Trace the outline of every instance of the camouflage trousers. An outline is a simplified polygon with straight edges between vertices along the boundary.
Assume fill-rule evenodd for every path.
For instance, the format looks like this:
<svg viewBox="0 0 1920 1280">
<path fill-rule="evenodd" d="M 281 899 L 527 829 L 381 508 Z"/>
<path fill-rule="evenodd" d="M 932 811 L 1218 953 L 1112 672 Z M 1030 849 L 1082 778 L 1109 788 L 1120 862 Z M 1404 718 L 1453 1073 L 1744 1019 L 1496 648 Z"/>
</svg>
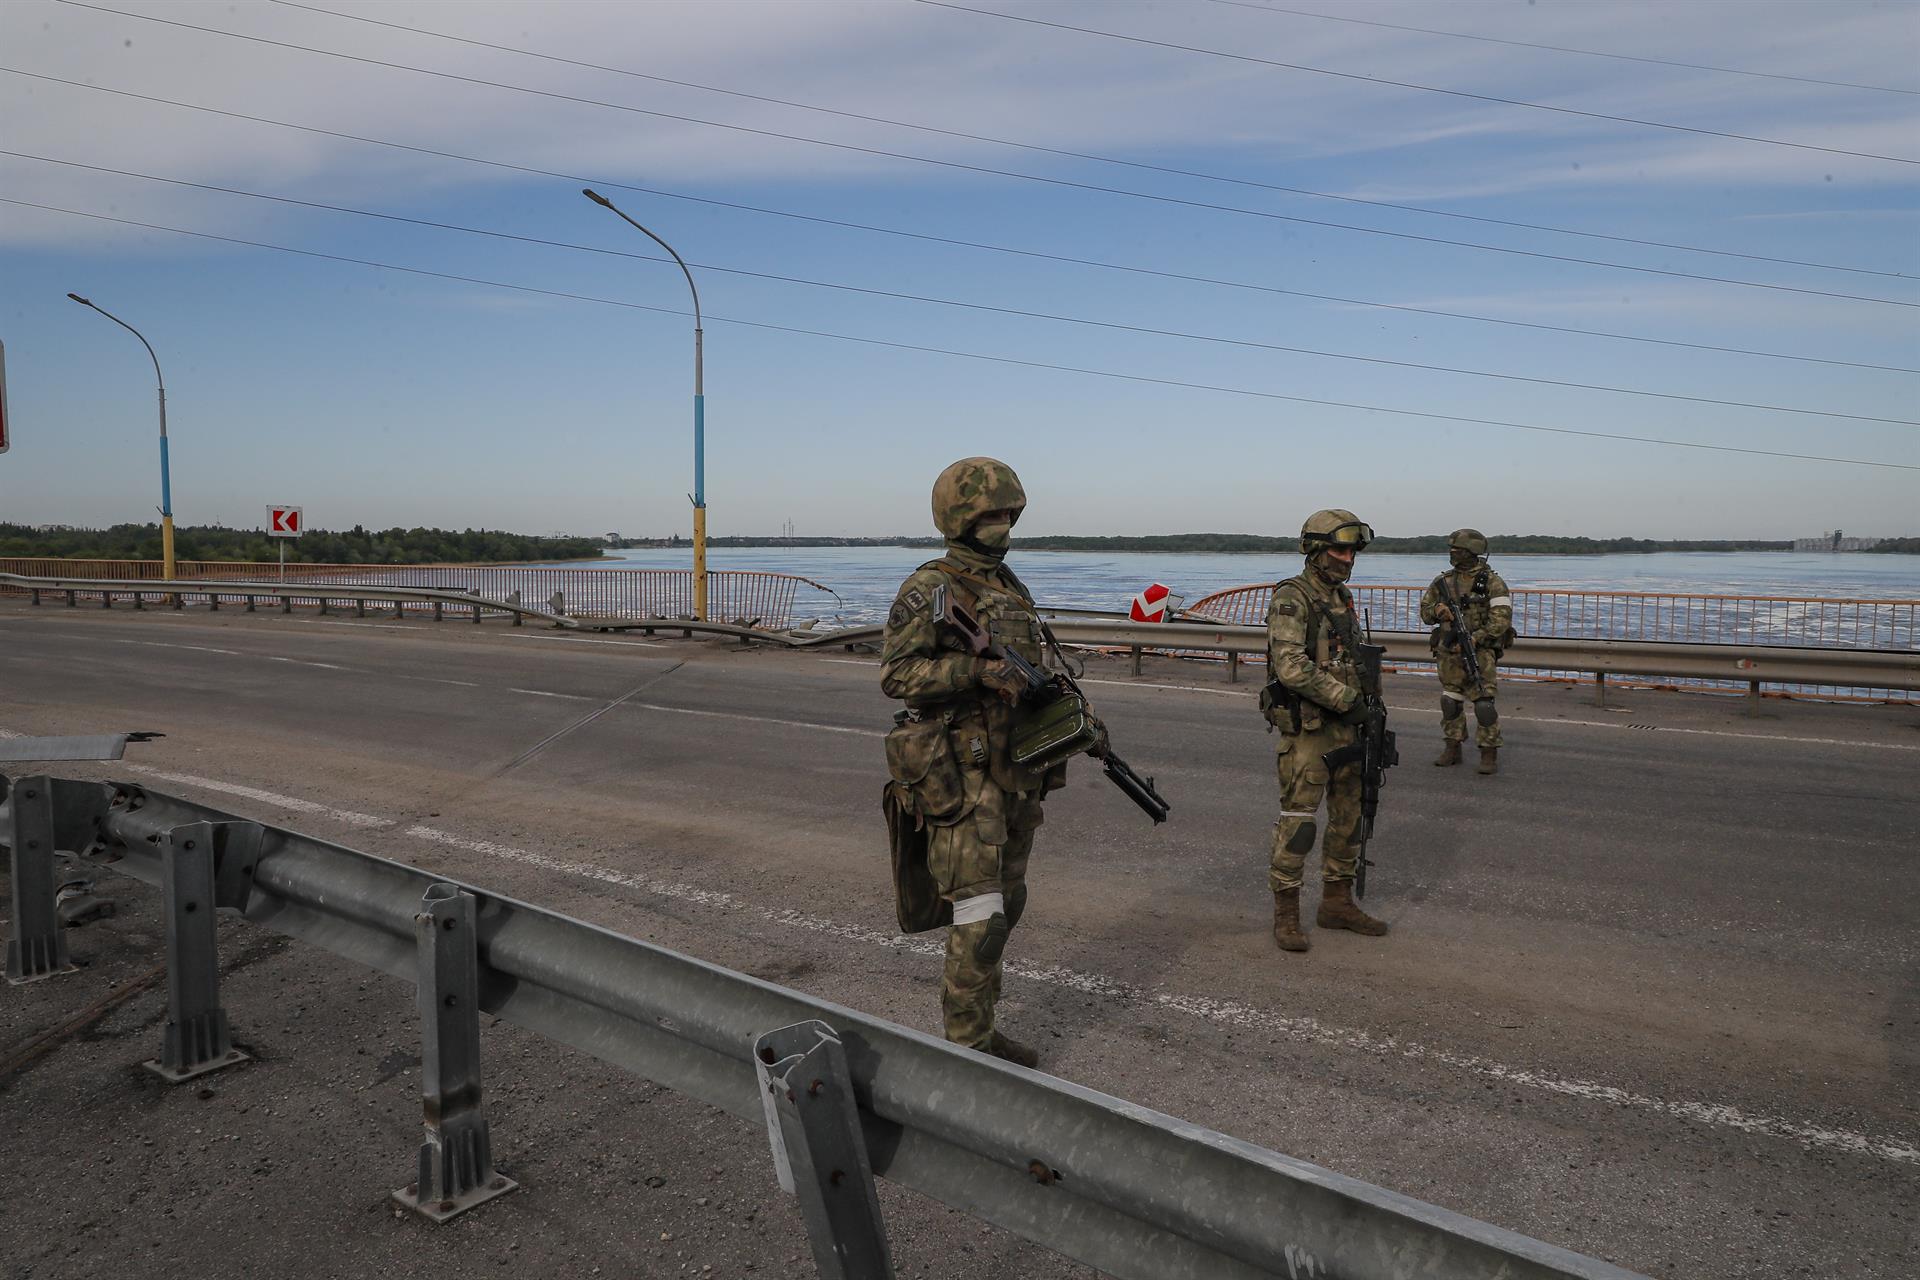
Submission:
<svg viewBox="0 0 1920 1280">
<path fill-rule="evenodd" d="M 1324 796 L 1327 809 L 1326 831 L 1322 849 L 1322 879 L 1328 882 L 1354 879 L 1357 869 L 1361 782 L 1358 768 L 1344 768 L 1331 779 L 1322 754 L 1354 741 L 1355 729 L 1335 724 L 1285 737 L 1279 750 L 1278 772 L 1282 803 L 1281 818 L 1275 823 L 1270 871 L 1270 888 L 1275 892 L 1301 887 L 1306 856 L 1312 849 L 1317 833 L 1316 813 Z"/>
<path fill-rule="evenodd" d="M 1496 651 L 1489 646 L 1476 646 L 1476 656 L 1483 679 L 1478 687 L 1470 687 L 1464 663 L 1458 650 L 1441 647 L 1438 654 L 1438 664 L 1442 693 L 1442 727 L 1444 739 L 1464 743 L 1467 731 L 1466 713 L 1471 709 L 1477 720 L 1476 742 L 1479 747 L 1499 747 L 1503 743 L 1494 701 L 1497 691 Z"/>
<path fill-rule="evenodd" d="M 950 1042 L 983 1049 L 991 1039 L 1002 980 L 1002 955 L 983 958 L 980 950 L 990 931 L 993 903 L 977 901 L 987 895 L 1001 895 L 1000 911 L 1012 925 L 1025 905 L 1027 863 L 1042 815 L 1040 798 L 1001 791 L 990 783 L 968 778 L 970 792 L 978 785 L 980 798 L 957 823 L 932 828 L 929 834 L 928 865 L 941 896 L 954 902 L 957 922 L 949 928 L 942 985 L 943 1033 Z M 977 920 L 966 917 L 984 912 Z"/>
</svg>

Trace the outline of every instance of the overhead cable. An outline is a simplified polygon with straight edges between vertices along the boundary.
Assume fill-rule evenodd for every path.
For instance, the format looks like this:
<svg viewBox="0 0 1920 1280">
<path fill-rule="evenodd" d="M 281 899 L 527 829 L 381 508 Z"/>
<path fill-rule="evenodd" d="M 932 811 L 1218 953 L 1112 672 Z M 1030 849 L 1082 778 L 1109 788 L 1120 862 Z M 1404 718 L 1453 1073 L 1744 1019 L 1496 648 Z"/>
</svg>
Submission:
<svg viewBox="0 0 1920 1280">
<path fill-rule="evenodd" d="M 1307 197 L 1498 226 L 1739 259 L 1892 278 L 1912 278 L 1909 273 L 1827 263 L 1568 228 L 1294 187 L 1237 176 L 1213 173 L 973 133 L 730 89 L 505 45 L 288 0 L 268 0 L 280 6 L 543 61 L 794 109 L 1005 147 Z"/>
<path fill-rule="evenodd" d="M 922 5 L 1008 21 L 1282 69 L 1490 103 L 1635 126 L 1777 146 L 1857 158 L 1920 165 L 1920 158 L 1886 155 L 1585 110 L 1416 83 L 1271 59 L 1230 51 L 1188 45 L 957 4 L 947 0 L 915 0 Z"/>
<path fill-rule="evenodd" d="M 1231 386 L 1192 382 L 908 343 L 708 314 L 707 321 L 893 349 L 1145 384 L 1463 424 L 1717 452 L 1895 470 L 1920 471 L 1920 464 L 1808 454 L 1568 428 L 1305 397 Z M 679 317 L 691 317 L 690 310 L 630 302 L 428 270 L 157 224 L 0 196 L 0 203 L 208 240 L 437 279 Z"/>
<path fill-rule="evenodd" d="M 1561 388 L 1868 423 L 1920 427 L 1920 420 L 1914 420 L 1692 395 L 1435 364 L 1140 325 L 819 280 L 703 262 L 680 263 L 717 273 L 875 297 L 1121 332 L 1382 366 Z M 650 262 L 678 261 L 656 255 L 588 245 L 179 179 L 2 149 L 0 155 L 287 205 L 515 242 Z"/>
<path fill-rule="evenodd" d="M 1370 19 L 1293 8 L 1247 0 L 1208 0 L 1218 5 L 1307 18 L 1515 47 L 1734 75 L 1903 95 L 1920 95 L 1920 90 L 1763 71 L 1627 54 L 1421 27 Z"/>
<path fill-rule="evenodd" d="M 810 144 L 852 153 L 902 160 L 958 171 L 990 175 L 1063 188 L 1124 197 L 1177 207 L 1199 209 L 1423 243 L 1446 245 L 1512 256 L 1789 293 L 1887 305 L 1916 306 L 1920 304 L 1877 297 L 1621 263 L 1357 225 L 996 168 L 712 120 L 355 55 L 70 0 L 56 0 L 62 4 L 166 26 L 456 82 L 757 136 Z"/>
<path fill-rule="evenodd" d="M 1579 336 L 1761 358 L 1907 374 L 1920 374 L 1919 368 L 1736 347 L 1500 317 L 1312 292 L 1247 281 L 1200 275 L 933 234 L 896 227 L 850 221 L 563 172 L 301 124 L 76 81 L 0 66 L 0 72 L 107 94 L 286 129 L 535 176 L 562 179 L 569 183 L 614 188 L 651 196 L 856 231 L 1162 279 L 1354 306 Z"/>
</svg>

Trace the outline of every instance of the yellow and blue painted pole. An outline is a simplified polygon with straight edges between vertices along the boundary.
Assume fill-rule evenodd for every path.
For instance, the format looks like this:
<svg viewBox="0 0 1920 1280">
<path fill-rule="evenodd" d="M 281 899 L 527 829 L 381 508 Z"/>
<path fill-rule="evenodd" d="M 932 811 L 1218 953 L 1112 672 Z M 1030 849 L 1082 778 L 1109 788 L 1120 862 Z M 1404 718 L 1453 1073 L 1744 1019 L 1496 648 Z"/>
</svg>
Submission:
<svg viewBox="0 0 1920 1280">
<path fill-rule="evenodd" d="M 162 497 L 161 511 L 162 524 L 163 579 L 172 580 L 176 574 L 174 523 L 170 492 L 170 466 L 164 381 L 157 357 L 151 345 L 137 329 L 83 297 L 71 292 L 66 295 L 75 302 L 94 310 L 133 333 L 147 351 L 155 369 L 159 412 L 159 437 Z"/>
<path fill-rule="evenodd" d="M 695 616 L 701 621 L 708 620 L 708 577 L 706 565 L 706 506 L 704 484 L 704 395 L 703 372 L 703 323 L 697 287 L 684 259 L 663 239 L 626 214 L 605 197 L 590 189 L 582 189 L 589 199 L 611 211 L 665 249 L 682 271 L 692 295 L 695 324 L 694 334 L 694 492 L 690 496 L 694 507 L 693 528 Z"/>
</svg>

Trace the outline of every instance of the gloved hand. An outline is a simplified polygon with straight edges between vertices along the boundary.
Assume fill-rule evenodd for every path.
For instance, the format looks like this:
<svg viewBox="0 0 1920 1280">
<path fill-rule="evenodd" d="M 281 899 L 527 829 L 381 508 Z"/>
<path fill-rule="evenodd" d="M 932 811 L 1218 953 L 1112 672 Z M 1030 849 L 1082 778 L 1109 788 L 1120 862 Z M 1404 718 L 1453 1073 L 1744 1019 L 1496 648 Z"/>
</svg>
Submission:
<svg viewBox="0 0 1920 1280">
<path fill-rule="evenodd" d="M 1345 710 L 1339 713 L 1336 718 L 1339 723 L 1352 726 L 1359 726 L 1368 723 L 1374 714 L 1363 697 L 1356 695 L 1354 702 Z"/>
<path fill-rule="evenodd" d="M 1025 681 L 1012 664 L 1003 659 L 985 661 L 978 674 L 979 681 L 1002 699 L 1010 704 L 1018 702 L 1026 687 Z"/>
<path fill-rule="evenodd" d="M 1104 757 L 1110 746 L 1110 738 L 1108 730 L 1103 721 L 1088 711 L 1088 718 L 1097 732 L 1097 738 L 1093 745 L 1088 749 L 1088 753 L 1097 758 Z"/>
<path fill-rule="evenodd" d="M 1435 613 L 1437 622 L 1446 623 L 1451 621 L 1453 617 L 1452 611 L 1448 606 L 1441 604 L 1436 607 Z"/>
</svg>

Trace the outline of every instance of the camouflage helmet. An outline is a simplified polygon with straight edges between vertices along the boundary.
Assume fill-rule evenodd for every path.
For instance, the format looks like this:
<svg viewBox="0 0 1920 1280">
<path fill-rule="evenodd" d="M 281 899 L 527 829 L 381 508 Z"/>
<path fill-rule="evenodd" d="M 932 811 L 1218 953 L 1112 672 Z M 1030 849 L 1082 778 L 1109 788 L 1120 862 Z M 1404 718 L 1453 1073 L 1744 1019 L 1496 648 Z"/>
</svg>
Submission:
<svg viewBox="0 0 1920 1280">
<path fill-rule="evenodd" d="M 949 542 L 961 539 L 978 519 L 987 512 L 1005 509 L 1012 510 L 1016 523 L 1026 504 L 1026 496 L 1017 475 L 1006 463 L 987 457 L 969 457 L 950 464 L 937 478 L 932 491 L 932 514 L 937 529 Z"/>
<path fill-rule="evenodd" d="M 1480 531 L 1470 528 L 1460 528 L 1449 535 L 1448 544 L 1449 550 L 1458 550 L 1467 552 L 1477 559 L 1487 556 L 1489 549 L 1488 539 Z"/>
<path fill-rule="evenodd" d="M 1300 551 L 1302 555 L 1311 556 L 1330 547 L 1349 548 L 1356 552 L 1363 550 L 1373 540 L 1374 531 L 1351 512 L 1343 509 L 1323 509 L 1312 514 L 1303 524 L 1300 536 Z"/>
</svg>

